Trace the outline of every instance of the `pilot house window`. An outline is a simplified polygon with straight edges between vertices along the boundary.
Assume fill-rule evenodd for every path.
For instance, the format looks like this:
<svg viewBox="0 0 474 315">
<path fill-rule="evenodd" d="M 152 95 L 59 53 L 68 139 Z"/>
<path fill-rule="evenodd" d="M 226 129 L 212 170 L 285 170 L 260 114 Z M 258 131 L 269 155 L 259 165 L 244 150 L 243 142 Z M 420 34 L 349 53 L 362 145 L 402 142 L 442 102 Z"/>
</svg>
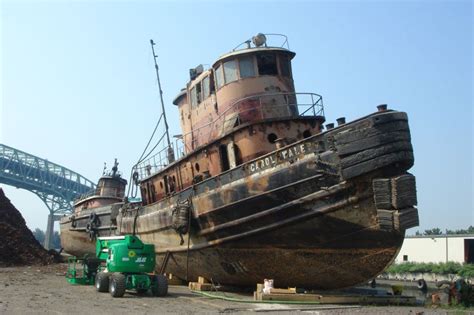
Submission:
<svg viewBox="0 0 474 315">
<path fill-rule="evenodd" d="M 232 82 L 237 80 L 237 74 L 236 61 L 234 60 L 230 60 L 232 61 L 225 62 L 224 65 L 225 83 L 227 83 Z"/>
<path fill-rule="evenodd" d="M 207 76 L 203 79 L 202 83 L 203 95 L 203 100 L 207 99 L 210 95 L 210 84 L 209 76 Z"/>
<path fill-rule="evenodd" d="M 220 66 L 215 70 L 216 76 L 215 76 L 217 88 L 218 89 L 224 85 L 224 76 L 223 74 L 222 65 L 218 65 Z"/>
<path fill-rule="evenodd" d="M 277 65 L 276 60 L 276 56 L 273 54 L 258 54 L 257 57 L 257 62 L 259 75 L 277 75 L 278 73 Z"/>
<path fill-rule="evenodd" d="M 254 66 L 253 57 L 244 57 L 239 60 L 240 77 L 242 78 L 251 77 L 255 76 L 255 71 Z"/>
<path fill-rule="evenodd" d="M 288 56 L 284 55 L 280 55 L 279 57 L 279 61 L 280 71 L 282 76 L 290 77 L 290 64 L 288 58 Z"/>
<path fill-rule="evenodd" d="M 197 104 L 197 98 L 196 91 L 196 87 L 193 87 L 191 90 L 191 103 L 192 107 L 195 107 Z"/>
</svg>

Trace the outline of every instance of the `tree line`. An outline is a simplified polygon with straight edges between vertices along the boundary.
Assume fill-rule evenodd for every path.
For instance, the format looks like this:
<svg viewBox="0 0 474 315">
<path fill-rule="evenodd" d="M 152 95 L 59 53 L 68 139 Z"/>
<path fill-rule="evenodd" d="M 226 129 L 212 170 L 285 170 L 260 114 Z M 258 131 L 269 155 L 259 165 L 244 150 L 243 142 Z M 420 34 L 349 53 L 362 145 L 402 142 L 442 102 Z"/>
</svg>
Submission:
<svg viewBox="0 0 474 315">
<path fill-rule="evenodd" d="M 36 228 L 32 233 L 37 241 L 44 246 L 45 236 L 45 232 L 42 230 L 38 228 Z M 53 235 L 52 242 L 52 248 L 56 249 L 60 249 L 61 248 L 61 244 L 60 239 L 59 232 L 55 231 Z"/>
<path fill-rule="evenodd" d="M 447 229 L 444 233 L 440 228 L 434 228 L 426 230 L 422 233 L 419 231 L 416 232 L 415 235 L 450 235 L 469 234 L 474 234 L 474 226 L 470 226 L 466 229 L 462 229 L 452 230 Z"/>
</svg>

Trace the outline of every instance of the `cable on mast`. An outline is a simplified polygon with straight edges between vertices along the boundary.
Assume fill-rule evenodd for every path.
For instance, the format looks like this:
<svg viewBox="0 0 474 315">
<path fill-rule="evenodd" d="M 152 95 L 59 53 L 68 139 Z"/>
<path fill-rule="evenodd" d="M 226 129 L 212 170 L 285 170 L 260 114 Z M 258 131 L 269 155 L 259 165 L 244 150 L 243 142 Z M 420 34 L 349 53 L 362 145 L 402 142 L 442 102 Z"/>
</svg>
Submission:
<svg viewBox="0 0 474 315">
<path fill-rule="evenodd" d="M 175 161 L 174 151 L 172 146 L 171 145 L 169 134 L 169 129 L 167 121 L 166 115 L 163 98 L 163 91 L 162 91 L 160 79 L 159 74 L 159 69 L 157 61 L 157 57 L 158 57 L 155 53 L 154 46 L 157 44 L 151 39 L 150 38 L 150 42 L 154 59 L 155 67 L 156 74 L 159 91 L 162 110 L 163 117 L 165 126 L 165 130 L 168 148 L 167 156 L 168 158 L 168 162 L 171 163 Z"/>
</svg>

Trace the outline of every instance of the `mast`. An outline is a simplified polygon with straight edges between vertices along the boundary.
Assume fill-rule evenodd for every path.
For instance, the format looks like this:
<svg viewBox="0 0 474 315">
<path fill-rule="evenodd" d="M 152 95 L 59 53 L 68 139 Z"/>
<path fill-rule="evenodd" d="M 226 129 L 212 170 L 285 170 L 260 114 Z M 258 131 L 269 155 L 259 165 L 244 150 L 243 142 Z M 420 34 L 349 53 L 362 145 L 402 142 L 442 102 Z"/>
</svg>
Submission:
<svg viewBox="0 0 474 315">
<path fill-rule="evenodd" d="M 157 62 L 157 57 L 158 57 L 155 53 L 154 47 L 155 43 L 151 38 L 150 42 L 154 59 L 155 67 L 156 74 L 159 91 L 162 110 L 162 112 L 164 120 L 166 137 L 168 146 L 168 150 L 167 154 L 168 158 L 168 162 L 171 163 L 175 161 L 174 152 L 170 142 L 169 131 L 164 104 L 163 97 L 163 91 L 162 91 L 160 79 L 159 74 L 159 68 Z"/>
</svg>

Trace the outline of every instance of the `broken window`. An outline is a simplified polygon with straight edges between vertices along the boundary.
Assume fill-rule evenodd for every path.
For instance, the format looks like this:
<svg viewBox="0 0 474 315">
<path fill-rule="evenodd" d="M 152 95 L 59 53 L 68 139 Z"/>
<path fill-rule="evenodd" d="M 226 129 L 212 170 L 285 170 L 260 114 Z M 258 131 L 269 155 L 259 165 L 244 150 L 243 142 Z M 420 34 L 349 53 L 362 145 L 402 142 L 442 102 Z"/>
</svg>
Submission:
<svg viewBox="0 0 474 315">
<path fill-rule="evenodd" d="M 254 66 L 253 57 L 251 56 L 249 57 L 245 57 L 240 59 L 239 61 L 240 77 L 242 78 L 251 77 L 255 76 L 255 70 Z"/>
<path fill-rule="evenodd" d="M 225 83 L 229 83 L 237 80 L 237 74 L 236 61 L 234 60 L 230 60 L 232 61 L 225 62 L 224 65 Z"/>
<path fill-rule="evenodd" d="M 227 146 L 224 144 L 219 146 L 220 159 L 221 165 L 221 170 L 224 171 L 228 170 L 230 167 L 229 161 L 227 153 Z"/>
<path fill-rule="evenodd" d="M 208 77 L 209 77 L 209 84 L 210 90 L 210 94 L 213 94 L 215 92 L 214 77 L 212 71 Z"/>
<path fill-rule="evenodd" d="M 195 87 L 196 89 L 196 94 L 197 104 L 200 104 L 202 100 L 202 95 L 201 82 L 197 83 Z"/>
<path fill-rule="evenodd" d="M 209 86 L 210 81 L 209 76 L 207 76 L 203 79 L 202 84 L 203 96 L 203 100 L 207 99 L 210 95 L 210 84 Z"/>
<path fill-rule="evenodd" d="M 279 59 L 280 72 L 282 76 L 290 77 L 291 75 L 289 58 L 285 55 L 280 55 L 278 59 Z"/>
<path fill-rule="evenodd" d="M 259 75 L 277 75 L 278 71 L 276 61 L 276 56 L 273 54 L 258 54 L 257 57 L 257 62 Z"/>
<path fill-rule="evenodd" d="M 216 75 L 216 81 L 217 89 L 221 88 L 224 84 L 224 77 L 222 69 L 222 65 L 219 65 L 215 71 Z"/>
</svg>

